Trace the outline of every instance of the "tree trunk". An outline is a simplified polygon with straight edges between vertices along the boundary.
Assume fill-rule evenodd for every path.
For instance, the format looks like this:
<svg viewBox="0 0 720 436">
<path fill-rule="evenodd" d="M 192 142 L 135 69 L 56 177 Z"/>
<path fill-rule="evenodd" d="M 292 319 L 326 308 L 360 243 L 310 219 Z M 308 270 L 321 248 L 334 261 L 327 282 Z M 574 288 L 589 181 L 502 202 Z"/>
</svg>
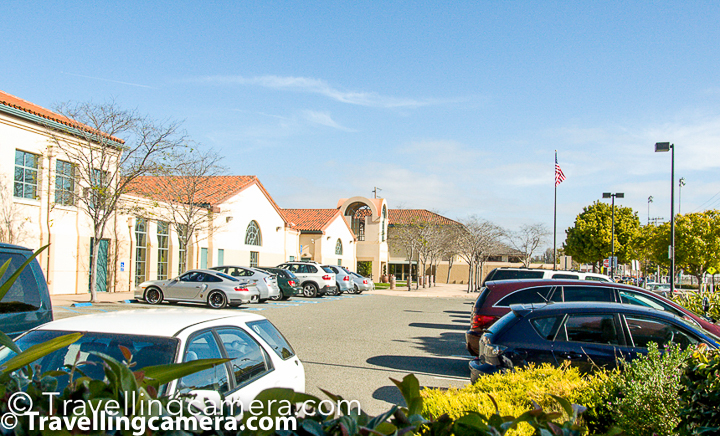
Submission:
<svg viewBox="0 0 720 436">
<path fill-rule="evenodd" d="M 412 259 L 414 254 L 414 250 L 412 249 L 411 248 L 408 260 L 408 266 L 409 266 L 407 278 L 407 283 L 408 291 L 412 291 Z"/>
<path fill-rule="evenodd" d="M 98 264 L 99 248 L 101 240 L 96 234 L 94 238 L 93 243 L 92 249 L 93 257 L 91 265 L 90 290 L 90 302 L 97 302 L 97 270 Z"/>
<path fill-rule="evenodd" d="M 446 283 L 449 284 L 449 280 L 451 275 L 451 271 L 453 264 L 453 257 L 455 256 L 450 256 L 448 267 L 448 270 Z"/>
<path fill-rule="evenodd" d="M 468 288 L 467 293 L 470 293 L 472 289 L 473 279 L 473 262 L 469 260 L 468 265 Z"/>
</svg>

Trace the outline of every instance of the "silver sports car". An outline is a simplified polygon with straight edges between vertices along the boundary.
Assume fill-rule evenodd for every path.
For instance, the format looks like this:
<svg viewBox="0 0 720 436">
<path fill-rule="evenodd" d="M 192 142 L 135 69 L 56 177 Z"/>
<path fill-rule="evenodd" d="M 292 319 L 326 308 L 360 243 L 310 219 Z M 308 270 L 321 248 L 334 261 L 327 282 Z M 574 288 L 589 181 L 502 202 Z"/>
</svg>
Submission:
<svg viewBox="0 0 720 436">
<path fill-rule="evenodd" d="M 146 281 L 137 286 L 134 297 L 139 300 L 143 300 L 149 304 L 158 304 L 163 301 L 174 302 L 184 302 L 205 303 L 212 308 L 221 309 L 227 306 L 235 306 L 259 299 L 259 292 L 256 285 L 247 281 L 236 278 L 218 271 L 199 269 L 188 271 L 176 278 L 169 280 Z"/>
</svg>

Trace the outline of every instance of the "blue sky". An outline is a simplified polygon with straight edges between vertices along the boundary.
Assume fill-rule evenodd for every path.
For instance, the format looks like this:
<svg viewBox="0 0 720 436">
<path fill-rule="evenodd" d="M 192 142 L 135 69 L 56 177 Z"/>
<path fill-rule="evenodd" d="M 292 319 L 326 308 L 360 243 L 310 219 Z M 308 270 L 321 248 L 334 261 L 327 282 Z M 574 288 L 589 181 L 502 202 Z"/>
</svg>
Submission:
<svg viewBox="0 0 720 436">
<path fill-rule="evenodd" d="M 682 191 L 682 213 L 720 207 L 720 25 L 719 2 L 266 2 L 83 2 L 7 1 L 0 4 L 3 21 L 0 55 L 4 61 L 1 90 L 46 107 L 65 101 L 109 100 L 159 119 L 181 119 L 191 139 L 221 152 L 231 173 L 257 175 L 281 207 L 335 207 L 338 199 L 356 195 L 371 196 L 376 185 L 392 207 L 427 208 L 456 219 L 475 214 L 510 229 L 540 221 L 552 229 L 554 149 L 567 179 L 558 189 L 558 232 L 560 241 L 578 213 L 606 192 L 625 192 L 626 198 L 617 203 L 637 209 L 642 222 L 647 222 L 648 196 L 654 196 L 649 215 L 670 218 L 670 155 L 653 153 L 655 141 L 676 143 L 676 177 L 687 179 Z"/>
</svg>

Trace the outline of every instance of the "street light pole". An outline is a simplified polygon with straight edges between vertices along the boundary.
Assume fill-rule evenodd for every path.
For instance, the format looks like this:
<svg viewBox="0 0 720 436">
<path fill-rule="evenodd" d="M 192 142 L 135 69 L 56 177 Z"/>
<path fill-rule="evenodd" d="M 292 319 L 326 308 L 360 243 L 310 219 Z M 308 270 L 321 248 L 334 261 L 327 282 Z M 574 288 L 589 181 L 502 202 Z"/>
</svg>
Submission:
<svg viewBox="0 0 720 436">
<path fill-rule="evenodd" d="M 659 142 L 655 144 L 655 152 L 671 152 L 671 245 L 669 246 L 670 268 L 670 288 L 671 296 L 674 291 L 675 279 L 675 259 L 674 252 L 675 232 L 674 199 L 674 144 L 670 144 L 669 142 Z"/>
<path fill-rule="evenodd" d="M 614 204 L 615 198 L 624 198 L 624 193 L 603 193 L 603 198 L 612 198 L 611 223 L 611 247 L 610 270 L 610 277 L 614 279 L 615 258 L 614 241 Z"/>
<path fill-rule="evenodd" d="M 648 199 L 648 226 L 650 222 L 650 203 L 654 202 L 653 201 L 653 197 L 651 196 L 649 196 Z"/>
</svg>

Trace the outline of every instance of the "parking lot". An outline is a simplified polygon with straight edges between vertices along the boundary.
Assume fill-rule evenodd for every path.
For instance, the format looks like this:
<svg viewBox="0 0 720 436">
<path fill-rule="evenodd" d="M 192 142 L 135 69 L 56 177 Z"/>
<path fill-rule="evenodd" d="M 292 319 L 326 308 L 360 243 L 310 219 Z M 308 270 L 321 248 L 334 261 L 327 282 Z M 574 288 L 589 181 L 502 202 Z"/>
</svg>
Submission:
<svg viewBox="0 0 720 436">
<path fill-rule="evenodd" d="M 317 298 L 294 298 L 286 302 L 275 302 L 224 309 L 228 311 L 248 311 L 263 315 L 273 322 L 288 339 L 305 365 L 307 392 L 322 397 L 321 388 L 350 399 L 358 399 L 364 410 L 373 415 L 388 409 L 390 403 L 401 401 L 401 397 L 389 378 L 400 379 L 408 373 L 415 373 L 423 386 L 434 387 L 463 386 L 469 382 L 468 362 L 470 357 L 464 347 L 464 332 L 469 324 L 469 314 L 473 300 L 469 298 L 411 297 L 399 292 L 395 295 L 383 295 L 376 293 Z M 54 309 L 56 319 L 100 312 L 153 308 L 157 307 L 141 303 L 107 302 L 86 306 L 55 301 Z M 204 306 L 161 304 L 163 308 L 180 307 L 190 310 Z"/>
</svg>

